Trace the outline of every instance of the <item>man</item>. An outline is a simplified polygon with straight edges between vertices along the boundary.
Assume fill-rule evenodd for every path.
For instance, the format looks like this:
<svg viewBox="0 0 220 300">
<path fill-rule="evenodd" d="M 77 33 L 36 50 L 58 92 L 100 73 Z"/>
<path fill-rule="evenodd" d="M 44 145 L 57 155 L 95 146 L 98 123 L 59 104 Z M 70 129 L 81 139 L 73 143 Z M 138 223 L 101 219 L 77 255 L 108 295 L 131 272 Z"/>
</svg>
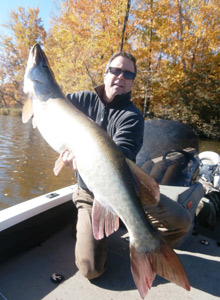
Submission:
<svg viewBox="0 0 220 300">
<path fill-rule="evenodd" d="M 78 108 L 105 130 L 122 151 L 126 157 L 134 161 L 141 147 L 143 142 L 144 120 L 139 110 L 135 107 L 131 101 L 131 92 L 137 71 L 135 58 L 130 54 L 123 52 L 119 52 L 112 56 L 107 64 L 104 76 L 104 84 L 96 88 L 94 92 L 82 92 L 67 95 L 67 98 Z M 64 163 L 77 172 L 78 187 L 73 196 L 73 200 L 78 210 L 78 217 L 76 229 L 76 246 L 75 250 L 76 264 L 83 275 L 89 279 L 97 278 L 105 271 L 107 260 L 107 238 L 98 241 L 93 238 L 91 215 L 93 202 L 93 195 L 81 178 L 77 171 L 77 162 L 73 154 L 65 150 L 62 154 Z M 189 214 L 183 212 L 183 208 L 164 196 L 156 207 L 146 207 L 149 220 L 156 226 L 172 245 L 176 244 L 179 240 L 187 231 L 191 222 Z M 105 178 L 102 179 L 104 184 Z"/>
</svg>

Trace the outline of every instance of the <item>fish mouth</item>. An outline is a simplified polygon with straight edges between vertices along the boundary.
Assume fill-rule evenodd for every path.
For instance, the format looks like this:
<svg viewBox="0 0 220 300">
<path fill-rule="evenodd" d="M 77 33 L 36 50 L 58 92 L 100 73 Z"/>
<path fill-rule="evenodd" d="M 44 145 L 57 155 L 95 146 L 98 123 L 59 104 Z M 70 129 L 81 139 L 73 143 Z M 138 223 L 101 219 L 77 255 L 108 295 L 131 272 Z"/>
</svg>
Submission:
<svg viewBox="0 0 220 300">
<path fill-rule="evenodd" d="M 40 65 L 38 64 L 42 63 L 47 65 L 47 60 L 44 53 L 41 48 L 41 47 L 37 42 L 32 48 L 32 52 L 33 60 L 36 65 Z"/>
</svg>

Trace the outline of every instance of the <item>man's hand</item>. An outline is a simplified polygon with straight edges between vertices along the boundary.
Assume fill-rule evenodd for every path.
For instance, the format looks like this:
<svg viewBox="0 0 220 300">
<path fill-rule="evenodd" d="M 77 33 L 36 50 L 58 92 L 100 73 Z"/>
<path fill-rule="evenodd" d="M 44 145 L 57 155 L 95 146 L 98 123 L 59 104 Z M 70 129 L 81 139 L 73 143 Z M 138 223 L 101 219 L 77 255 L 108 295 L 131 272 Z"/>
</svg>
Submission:
<svg viewBox="0 0 220 300">
<path fill-rule="evenodd" d="M 63 150 L 60 155 L 60 156 L 63 160 L 64 164 L 74 171 L 78 171 L 75 157 L 73 153 L 68 151 L 69 150 Z"/>
</svg>

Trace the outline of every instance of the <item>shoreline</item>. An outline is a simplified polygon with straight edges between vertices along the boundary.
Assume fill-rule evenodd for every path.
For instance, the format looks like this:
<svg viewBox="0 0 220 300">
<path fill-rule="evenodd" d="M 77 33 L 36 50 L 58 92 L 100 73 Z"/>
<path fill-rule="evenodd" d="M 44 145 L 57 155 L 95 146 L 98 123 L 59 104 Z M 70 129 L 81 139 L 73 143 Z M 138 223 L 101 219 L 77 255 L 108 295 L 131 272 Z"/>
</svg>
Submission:
<svg viewBox="0 0 220 300">
<path fill-rule="evenodd" d="M 21 117 L 22 115 L 22 108 L 0 108 L 0 115 L 11 116 L 16 116 Z"/>
<path fill-rule="evenodd" d="M 197 128 L 191 124 L 188 124 L 194 131 L 200 140 L 201 139 L 215 141 L 219 141 L 220 143 L 220 137 L 216 136 L 216 127 L 214 124 L 212 129 L 210 128 L 205 132 L 200 129 Z M 21 117 L 22 115 L 22 107 L 17 107 L 7 108 L 3 107 L 5 108 L 0 108 L 0 115 L 17 117 Z M 181 120 L 174 119 L 177 121 L 183 123 Z M 164 118 L 164 119 L 168 120 L 172 120 L 169 118 Z M 161 117 L 157 117 L 160 119 L 161 119 Z M 210 126 L 212 127 L 211 124 Z"/>
</svg>

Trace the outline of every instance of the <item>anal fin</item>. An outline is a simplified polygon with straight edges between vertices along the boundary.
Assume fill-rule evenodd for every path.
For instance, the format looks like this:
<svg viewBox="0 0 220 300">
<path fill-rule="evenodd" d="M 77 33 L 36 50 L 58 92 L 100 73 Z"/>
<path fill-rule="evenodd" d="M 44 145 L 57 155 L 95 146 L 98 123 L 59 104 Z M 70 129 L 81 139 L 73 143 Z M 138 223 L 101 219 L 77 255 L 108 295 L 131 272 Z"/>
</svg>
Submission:
<svg viewBox="0 0 220 300">
<path fill-rule="evenodd" d="M 119 217 L 108 210 L 104 207 L 95 199 L 94 200 L 92 214 L 93 234 L 95 239 L 100 240 L 100 239 L 104 238 L 105 234 L 107 237 L 119 228 Z"/>
</svg>

